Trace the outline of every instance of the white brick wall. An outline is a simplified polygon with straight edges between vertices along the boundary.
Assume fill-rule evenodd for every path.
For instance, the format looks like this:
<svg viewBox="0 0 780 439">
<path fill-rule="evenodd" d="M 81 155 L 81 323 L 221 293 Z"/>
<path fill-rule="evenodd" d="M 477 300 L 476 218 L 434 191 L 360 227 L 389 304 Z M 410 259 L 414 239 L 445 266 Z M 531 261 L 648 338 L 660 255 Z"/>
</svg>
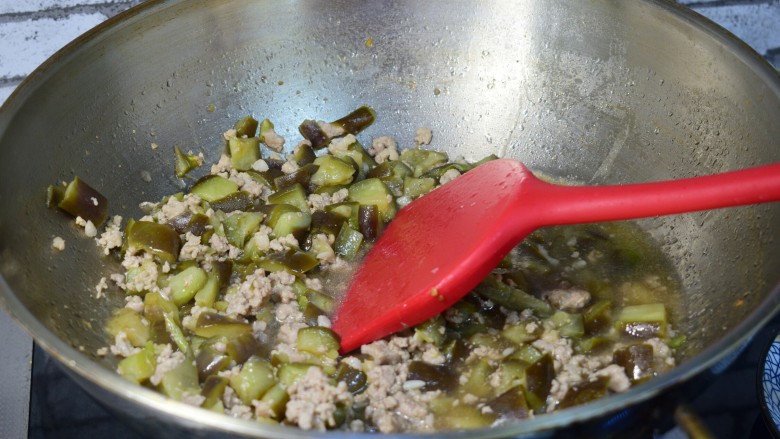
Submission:
<svg viewBox="0 0 780 439">
<path fill-rule="evenodd" d="M 694 5 L 696 11 L 716 22 L 746 42 L 758 52 L 767 58 L 776 68 L 780 68 L 780 1 L 774 0 L 754 2 L 738 1 L 712 3 L 712 5 L 700 2 Z"/>
<path fill-rule="evenodd" d="M 8 85 L 4 86 L 0 86 L 0 105 L 8 98 L 15 88 L 15 85 Z"/>
<path fill-rule="evenodd" d="M 25 76 L 59 49 L 81 34 L 105 20 L 106 16 L 100 13 L 74 14 L 59 19 L 45 18 L 3 23 L 0 27 L 0 40 L 3 44 L 0 48 L 0 78 L 21 78 Z"/>
<path fill-rule="evenodd" d="M 134 5 L 141 3 L 141 0 L 0 0 L 0 105 L 8 97 L 19 83 L 34 69 L 63 46 L 81 34 L 115 14 Z"/>
<path fill-rule="evenodd" d="M 93 5 L 111 3 L 121 4 L 122 3 L 129 3 L 125 0 L 0 0 L 0 14 L 14 13 L 35 12 L 39 11 L 87 5 Z"/>
</svg>

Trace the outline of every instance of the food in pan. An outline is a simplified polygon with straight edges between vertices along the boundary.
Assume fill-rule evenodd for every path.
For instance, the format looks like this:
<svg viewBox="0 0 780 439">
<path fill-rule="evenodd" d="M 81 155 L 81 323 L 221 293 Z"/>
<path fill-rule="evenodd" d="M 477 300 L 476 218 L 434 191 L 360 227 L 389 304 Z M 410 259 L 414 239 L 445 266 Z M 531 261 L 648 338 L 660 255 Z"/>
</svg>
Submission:
<svg viewBox="0 0 780 439">
<path fill-rule="evenodd" d="M 117 360 L 116 370 L 125 378 L 183 402 L 236 417 L 281 423 L 306 429 L 387 432 L 418 432 L 484 427 L 536 416 L 621 392 L 675 366 L 674 351 L 685 339 L 673 332 L 679 287 L 674 271 L 648 237 L 634 225 L 623 223 L 547 228 L 532 234 L 465 298 L 434 319 L 341 356 L 338 336 L 330 328 L 330 317 L 362 257 L 401 207 L 494 157 L 472 162 L 430 149 L 431 131 L 422 127 L 415 135 L 413 147 L 399 149 L 393 137 L 375 137 L 367 148 L 354 136 L 374 121 L 374 110 L 363 107 L 332 123 L 307 119 L 298 128 L 304 139 L 283 156 L 284 141 L 270 121 L 245 117 L 223 134 L 224 154 L 187 190 L 141 206 L 146 215 L 136 219 L 107 218 L 107 200 L 78 178 L 66 186 L 49 188 L 49 202 L 77 217 L 85 231 L 108 222 L 96 240 L 103 252 L 121 259 L 122 270 L 100 281 L 97 294 L 124 294 L 127 306 L 115 311 L 105 328 L 112 341 L 100 354 Z M 203 157 L 175 148 L 175 174 L 183 178 L 202 170 Z"/>
</svg>

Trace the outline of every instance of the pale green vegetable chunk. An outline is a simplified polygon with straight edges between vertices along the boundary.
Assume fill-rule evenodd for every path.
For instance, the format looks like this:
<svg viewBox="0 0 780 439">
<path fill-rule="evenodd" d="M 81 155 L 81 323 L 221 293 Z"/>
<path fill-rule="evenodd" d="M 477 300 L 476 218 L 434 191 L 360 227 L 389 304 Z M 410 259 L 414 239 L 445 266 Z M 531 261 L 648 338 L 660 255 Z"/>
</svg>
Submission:
<svg viewBox="0 0 780 439">
<path fill-rule="evenodd" d="M 240 372 L 230 377 L 230 385 L 244 404 L 251 405 L 252 400 L 261 398 L 267 390 L 274 386 L 276 382 L 273 369 L 269 362 L 253 355 L 244 364 Z"/>
<path fill-rule="evenodd" d="M 277 383 L 266 392 L 261 399 L 262 402 L 266 403 L 274 415 L 273 419 L 281 419 L 284 415 L 286 405 L 290 398 L 284 386 L 278 383 Z"/>
<path fill-rule="evenodd" d="M 616 327 L 631 336 L 643 338 L 649 338 L 658 336 L 665 337 L 667 330 L 667 315 L 665 306 L 661 303 L 653 303 L 651 304 L 644 304 L 627 306 L 621 309 L 616 320 Z"/>
<path fill-rule="evenodd" d="M 230 244 L 240 248 L 244 246 L 247 240 L 259 227 L 265 216 L 263 213 L 255 212 L 241 212 L 227 217 L 223 222 L 225 236 Z"/>
<path fill-rule="evenodd" d="M 106 328 L 107 332 L 113 337 L 116 337 L 120 332 L 124 332 L 131 344 L 136 347 L 143 347 L 149 339 L 150 335 L 149 325 L 144 323 L 142 316 L 133 310 L 128 308 L 121 308 L 115 312 L 113 316 L 109 321 Z"/>
<path fill-rule="evenodd" d="M 200 290 L 196 293 L 194 297 L 196 305 L 207 307 L 213 306 L 219 294 L 220 281 L 217 275 L 210 273 L 209 272 L 207 281 Z"/>
<path fill-rule="evenodd" d="M 156 359 L 154 349 L 154 345 L 148 341 L 144 349 L 121 360 L 117 366 L 117 370 L 120 375 L 126 379 L 137 383 L 141 383 L 145 381 L 154 374 L 156 367 Z"/>
<path fill-rule="evenodd" d="M 318 186 L 343 185 L 348 184 L 352 182 L 355 169 L 349 164 L 335 157 L 326 155 L 315 159 L 314 164 L 320 167 L 311 178 L 311 182 Z"/>
<path fill-rule="evenodd" d="M 245 171 L 251 169 L 251 165 L 255 162 L 260 159 L 260 152 L 259 147 L 260 139 L 256 137 L 241 138 L 237 137 L 231 137 L 228 141 L 228 145 L 231 156 L 231 163 L 236 170 Z"/>
<path fill-rule="evenodd" d="M 207 282 L 208 276 L 204 270 L 196 266 L 192 266 L 173 276 L 170 280 L 169 285 L 173 301 L 178 307 L 190 301 L 196 294 Z"/>
<path fill-rule="evenodd" d="M 218 175 L 210 175 L 200 179 L 192 188 L 190 192 L 197 195 L 202 199 L 208 202 L 213 202 L 221 199 L 229 195 L 238 191 L 239 185 L 228 179 Z"/>
<path fill-rule="evenodd" d="M 330 358 L 335 358 L 338 356 L 339 342 L 338 337 L 331 329 L 319 326 L 301 328 L 298 332 L 297 343 L 297 347 L 299 351 L 307 352 L 318 355 L 324 355 Z"/>
<path fill-rule="evenodd" d="M 397 210 L 394 198 L 388 187 L 379 178 L 370 178 L 355 183 L 349 187 L 349 200 L 357 202 L 362 205 L 376 205 L 383 221 L 388 222 L 394 218 Z"/>
<path fill-rule="evenodd" d="M 279 382 L 287 388 L 299 381 L 305 376 L 309 368 L 318 366 L 305 363 L 283 363 L 278 370 L 278 374 Z"/>
<path fill-rule="evenodd" d="M 183 400 L 186 395 L 200 395 L 200 388 L 198 384 L 198 377 L 196 368 L 191 360 L 186 359 L 164 374 L 160 384 L 160 388 L 165 395 L 177 400 Z"/>
</svg>

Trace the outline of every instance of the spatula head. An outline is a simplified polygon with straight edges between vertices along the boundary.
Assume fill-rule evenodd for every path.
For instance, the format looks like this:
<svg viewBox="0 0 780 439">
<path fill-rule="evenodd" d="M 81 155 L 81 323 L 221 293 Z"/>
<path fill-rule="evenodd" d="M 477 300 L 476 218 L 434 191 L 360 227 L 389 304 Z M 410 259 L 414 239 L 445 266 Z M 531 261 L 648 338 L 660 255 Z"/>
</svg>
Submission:
<svg viewBox="0 0 780 439">
<path fill-rule="evenodd" d="M 522 181 L 535 178 L 521 163 L 512 160 L 500 159 L 485 163 L 411 203 L 401 210 L 363 261 L 334 317 L 333 329 L 340 335 L 342 352 L 348 352 L 362 345 L 417 324 L 435 316 L 454 304 L 476 286 L 533 227 L 521 227 L 515 220 L 516 200 L 523 190 Z"/>
</svg>

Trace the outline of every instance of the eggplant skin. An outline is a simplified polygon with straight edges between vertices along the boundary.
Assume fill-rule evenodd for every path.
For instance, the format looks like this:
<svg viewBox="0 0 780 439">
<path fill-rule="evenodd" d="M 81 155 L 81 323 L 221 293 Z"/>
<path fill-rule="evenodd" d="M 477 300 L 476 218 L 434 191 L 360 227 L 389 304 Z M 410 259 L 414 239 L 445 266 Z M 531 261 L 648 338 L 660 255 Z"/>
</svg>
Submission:
<svg viewBox="0 0 780 439">
<path fill-rule="evenodd" d="M 131 248 L 135 248 L 144 250 L 158 257 L 163 261 L 170 263 L 175 263 L 182 245 L 180 237 L 173 227 L 166 224 L 160 224 L 148 221 L 134 221 L 128 223 L 125 232 L 126 247 Z"/>
<path fill-rule="evenodd" d="M 74 217 L 80 217 L 86 221 L 90 221 L 97 227 L 101 226 L 105 221 L 108 215 L 109 204 L 108 199 L 77 176 L 65 187 L 53 186 L 47 187 L 47 204 L 50 208 L 55 206 Z"/>
<path fill-rule="evenodd" d="M 337 128 L 341 133 L 357 134 L 372 124 L 375 120 L 376 115 L 374 110 L 367 106 L 361 106 L 349 114 L 327 125 Z M 326 147 L 332 139 L 331 135 L 315 120 L 307 119 L 302 122 L 299 126 L 299 131 L 302 136 L 311 143 L 312 148 L 316 150 Z"/>
</svg>

